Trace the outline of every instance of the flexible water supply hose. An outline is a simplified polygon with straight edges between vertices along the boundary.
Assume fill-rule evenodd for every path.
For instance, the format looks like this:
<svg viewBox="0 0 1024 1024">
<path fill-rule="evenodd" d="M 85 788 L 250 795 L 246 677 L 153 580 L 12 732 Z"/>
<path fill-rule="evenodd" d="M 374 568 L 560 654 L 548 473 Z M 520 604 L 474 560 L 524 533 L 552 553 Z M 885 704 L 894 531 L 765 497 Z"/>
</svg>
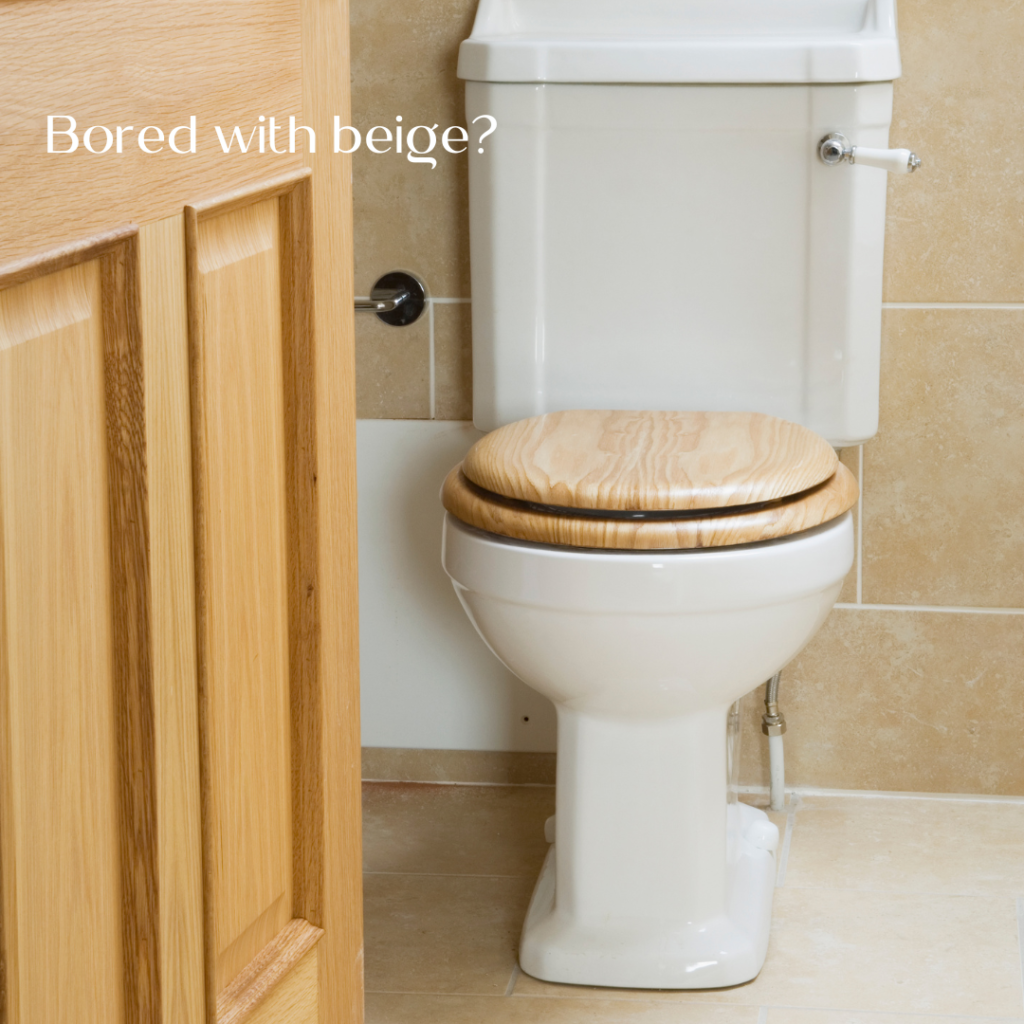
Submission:
<svg viewBox="0 0 1024 1024">
<path fill-rule="evenodd" d="M 765 695 L 765 703 L 766 711 L 762 718 L 762 732 L 769 738 L 770 780 L 770 808 L 775 811 L 783 811 L 785 803 L 785 785 L 784 754 L 782 736 L 787 729 L 784 717 L 778 708 L 778 695 L 781 672 L 774 675 L 766 684 Z"/>
<path fill-rule="evenodd" d="M 783 739 L 782 734 L 769 736 L 770 782 L 770 808 L 774 811 L 780 811 L 784 809 L 785 801 L 785 777 Z"/>
</svg>

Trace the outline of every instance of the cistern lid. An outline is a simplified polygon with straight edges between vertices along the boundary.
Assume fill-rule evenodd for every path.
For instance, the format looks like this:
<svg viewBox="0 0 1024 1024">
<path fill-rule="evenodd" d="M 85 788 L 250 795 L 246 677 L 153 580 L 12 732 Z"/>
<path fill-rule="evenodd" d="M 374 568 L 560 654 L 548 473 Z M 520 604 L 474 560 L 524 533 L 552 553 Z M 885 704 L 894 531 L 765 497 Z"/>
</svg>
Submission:
<svg viewBox="0 0 1024 1024">
<path fill-rule="evenodd" d="M 827 481 L 836 472 L 837 456 L 827 441 L 803 426 L 769 415 L 754 413 L 571 410 L 542 415 L 503 426 L 483 437 L 472 447 L 461 468 L 467 479 L 478 487 L 509 499 L 569 509 L 639 511 L 717 509 L 770 502 L 796 495 Z"/>
<path fill-rule="evenodd" d="M 480 0 L 471 36 L 461 44 L 457 74 L 465 80 L 497 82 L 630 83 L 790 83 L 891 81 L 901 75 L 896 31 L 895 0 L 570 0 Z"/>
</svg>

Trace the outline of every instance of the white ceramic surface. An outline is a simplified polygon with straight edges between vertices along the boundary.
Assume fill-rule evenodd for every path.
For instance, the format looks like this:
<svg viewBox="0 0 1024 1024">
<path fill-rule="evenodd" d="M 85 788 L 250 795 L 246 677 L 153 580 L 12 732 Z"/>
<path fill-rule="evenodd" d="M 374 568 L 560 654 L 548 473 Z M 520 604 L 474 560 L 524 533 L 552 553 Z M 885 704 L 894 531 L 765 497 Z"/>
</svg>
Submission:
<svg viewBox="0 0 1024 1024">
<path fill-rule="evenodd" d="M 691 551 L 596 552 L 524 543 L 489 535 L 445 516 L 442 560 L 464 608 L 484 641 L 512 672 L 557 704 L 559 724 L 556 843 L 539 881 L 524 928 L 519 959 L 524 970 L 544 980 L 625 987 L 701 988 L 738 984 L 757 975 L 767 948 L 777 831 L 761 812 L 726 804 L 726 715 L 730 703 L 781 668 L 808 642 L 826 617 L 853 562 L 853 527 L 849 513 L 820 528 L 762 544 Z"/>
<path fill-rule="evenodd" d="M 863 82 L 892 80 L 900 75 L 894 0 L 686 0 L 481 0 L 472 33 L 460 49 L 458 72 L 463 79 L 502 82 L 535 81 L 562 82 Z"/>
<path fill-rule="evenodd" d="M 887 148 L 892 100 L 891 82 L 856 85 L 654 85 L 491 83 L 470 81 L 465 88 L 468 117 L 491 114 L 499 125 L 469 164 L 473 324 L 474 423 L 483 430 L 548 411 L 570 408 L 746 410 L 773 414 L 808 426 L 838 447 L 863 442 L 877 431 L 886 171 L 864 165 L 825 166 L 816 155 L 819 141 L 840 129 L 855 146 Z"/>
</svg>

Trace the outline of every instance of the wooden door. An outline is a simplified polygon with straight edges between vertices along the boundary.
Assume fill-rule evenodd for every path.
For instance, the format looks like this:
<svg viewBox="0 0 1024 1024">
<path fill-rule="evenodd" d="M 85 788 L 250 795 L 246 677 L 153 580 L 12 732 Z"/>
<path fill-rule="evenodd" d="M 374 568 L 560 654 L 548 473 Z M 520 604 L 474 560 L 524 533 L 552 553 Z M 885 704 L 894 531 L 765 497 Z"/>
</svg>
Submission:
<svg viewBox="0 0 1024 1024">
<path fill-rule="evenodd" d="M 330 153 L 331 118 L 348 114 L 347 9 L 343 0 L 0 0 L 0 593 L 0 1023 L 11 1024 L 180 1024 L 361 1022 L 362 988 L 350 171 L 346 156 Z M 212 126 L 257 128 L 260 116 L 312 126 L 319 145 L 280 153 L 223 153 Z M 74 116 L 79 139 L 90 125 L 122 128 L 123 151 L 47 153 L 47 115 Z M 144 126 L 159 127 L 164 149 L 147 154 L 135 142 Z M 167 135 L 195 117 L 196 147 L 182 130 L 174 153 Z M 89 142 L 101 150 L 107 135 L 97 128 Z"/>
</svg>

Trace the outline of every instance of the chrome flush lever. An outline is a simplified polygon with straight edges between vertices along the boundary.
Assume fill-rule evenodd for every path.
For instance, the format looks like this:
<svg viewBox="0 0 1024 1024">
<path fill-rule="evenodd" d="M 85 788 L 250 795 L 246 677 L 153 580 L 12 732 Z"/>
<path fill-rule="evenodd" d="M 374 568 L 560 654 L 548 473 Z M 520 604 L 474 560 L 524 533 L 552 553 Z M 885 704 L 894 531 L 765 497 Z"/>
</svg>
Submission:
<svg viewBox="0 0 1024 1024">
<path fill-rule="evenodd" d="M 833 166 L 845 161 L 854 164 L 860 164 L 881 169 L 893 173 L 913 173 L 921 164 L 920 159 L 908 149 L 875 149 L 852 145 L 846 137 L 839 133 L 831 133 L 822 139 L 819 145 L 819 157 L 826 165 Z"/>
</svg>

